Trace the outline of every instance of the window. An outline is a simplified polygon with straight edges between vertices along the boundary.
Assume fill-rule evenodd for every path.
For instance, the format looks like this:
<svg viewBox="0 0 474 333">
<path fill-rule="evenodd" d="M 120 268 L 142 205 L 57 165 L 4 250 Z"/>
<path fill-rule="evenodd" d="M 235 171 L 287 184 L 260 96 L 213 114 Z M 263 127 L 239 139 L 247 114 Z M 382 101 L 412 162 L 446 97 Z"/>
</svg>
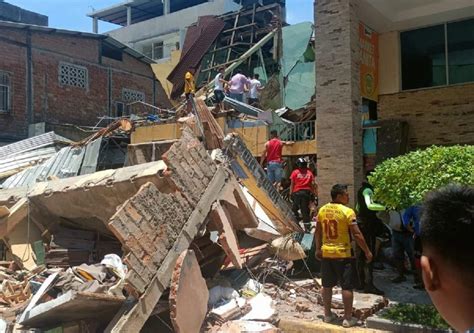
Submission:
<svg viewBox="0 0 474 333">
<path fill-rule="evenodd" d="M 449 83 L 452 84 L 474 81 L 474 19 L 464 21 L 451 23 L 447 24 L 447 39 L 448 43 L 447 47 L 448 53 Z"/>
<path fill-rule="evenodd" d="M 164 58 L 164 45 L 163 41 L 159 41 L 159 42 L 152 43 L 147 45 L 143 45 L 142 49 L 142 53 L 146 56 L 151 59 L 160 59 Z"/>
<path fill-rule="evenodd" d="M 162 41 L 153 44 L 153 59 L 161 59 L 163 58 L 164 50 L 164 45 Z"/>
<path fill-rule="evenodd" d="M 402 90 L 439 86 L 474 81 L 474 19 L 449 23 L 400 33 L 402 71 Z"/>
<path fill-rule="evenodd" d="M 59 84 L 62 86 L 69 86 L 82 88 L 87 89 L 88 87 L 88 72 L 87 68 L 67 63 L 60 63 L 59 68 Z"/>
<path fill-rule="evenodd" d="M 122 91 L 122 100 L 127 103 L 131 103 L 133 102 L 140 101 L 144 102 L 145 100 L 145 94 L 142 92 L 130 89 L 123 88 Z"/>
<path fill-rule="evenodd" d="M 10 110 L 10 100 L 11 90 L 10 81 L 10 77 L 8 73 L 2 72 L 0 70 L 0 112 L 9 112 Z"/>
<path fill-rule="evenodd" d="M 124 103 L 120 102 L 116 102 L 116 117 L 123 117 L 125 114 L 124 109 L 125 109 L 124 107 Z"/>
<path fill-rule="evenodd" d="M 121 61 L 123 60 L 123 53 L 121 49 L 105 42 L 102 42 L 102 48 L 101 53 L 102 51 L 102 56 L 116 60 Z"/>
</svg>

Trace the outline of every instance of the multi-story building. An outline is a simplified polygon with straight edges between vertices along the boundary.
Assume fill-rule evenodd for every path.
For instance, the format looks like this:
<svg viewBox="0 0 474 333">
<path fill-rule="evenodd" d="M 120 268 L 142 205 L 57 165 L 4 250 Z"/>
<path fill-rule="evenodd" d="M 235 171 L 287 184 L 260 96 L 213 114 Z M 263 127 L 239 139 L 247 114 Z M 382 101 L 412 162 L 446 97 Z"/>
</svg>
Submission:
<svg viewBox="0 0 474 333">
<path fill-rule="evenodd" d="M 122 116 L 126 111 L 126 107 L 135 101 L 141 101 L 151 105 L 166 107 L 169 103 L 159 82 L 156 80 L 150 65 L 153 61 L 108 36 L 7 22 L 0 22 L 0 141 L 20 140 L 28 136 L 29 125 L 38 123 L 55 124 L 68 124 L 88 126 L 94 126 L 100 117 L 109 116 Z"/>
<path fill-rule="evenodd" d="M 0 21 L 6 21 L 19 23 L 32 24 L 42 26 L 48 26 L 48 17 L 44 15 L 26 10 L 8 3 L 3 0 L 0 0 Z"/>
<path fill-rule="evenodd" d="M 156 60 L 169 58 L 172 51 L 182 49 L 186 28 L 198 21 L 198 17 L 208 15 L 219 15 L 238 10 L 243 6 L 256 3 L 268 4 L 278 2 L 284 6 L 285 0 L 166 0 L 127 0 L 116 5 L 87 14 L 93 19 L 93 31 L 97 33 L 99 21 L 108 22 L 123 26 L 117 29 L 106 33 L 111 36 L 151 58 Z"/>
<path fill-rule="evenodd" d="M 336 183 L 348 183 L 356 191 L 363 179 L 363 118 L 378 119 L 378 138 L 386 141 L 388 150 L 396 152 L 403 143 L 408 150 L 433 145 L 474 144 L 474 2 L 470 0 L 419 0 L 415 1 L 371 0 L 342 0 L 338 1 L 315 1 L 316 43 L 316 92 L 318 173 L 320 193 L 324 202 L 328 199 L 330 186 Z M 386 123 L 392 126 L 393 131 L 380 138 Z"/>
</svg>

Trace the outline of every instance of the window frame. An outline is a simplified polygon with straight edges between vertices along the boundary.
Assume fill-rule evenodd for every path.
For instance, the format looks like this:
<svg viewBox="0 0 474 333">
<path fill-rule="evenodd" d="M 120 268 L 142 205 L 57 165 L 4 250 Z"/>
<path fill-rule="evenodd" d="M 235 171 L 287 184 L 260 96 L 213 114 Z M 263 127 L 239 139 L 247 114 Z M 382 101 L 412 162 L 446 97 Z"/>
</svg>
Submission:
<svg viewBox="0 0 474 333">
<path fill-rule="evenodd" d="M 0 86 L 5 87 L 6 87 L 7 91 L 7 97 L 6 104 L 7 108 L 3 110 L 1 104 L 0 107 L 0 114 L 7 114 L 11 112 L 12 108 L 12 90 L 11 77 L 11 73 L 10 73 L 6 71 L 1 71 L 0 69 L 0 78 L 4 78 L 6 82 L 6 83 L 2 82 L 2 80 L 0 80 Z"/>
<path fill-rule="evenodd" d="M 398 31 L 398 36 L 399 52 L 398 56 L 400 65 L 399 68 L 400 81 L 399 82 L 399 92 L 406 92 L 422 90 L 444 88 L 454 86 L 459 86 L 463 85 L 474 84 L 474 80 L 465 82 L 457 83 L 450 83 L 449 76 L 449 60 L 448 37 L 448 24 L 459 22 L 467 21 L 473 19 L 474 17 L 469 17 L 461 19 L 443 22 L 443 23 L 434 24 L 423 26 L 418 27 L 414 29 L 407 29 Z M 446 79 L 446 84 L 443 85 L 424 87 L 408 89 L 403 89 L 403 82 L 402 59 L 402 52 L 401 34 L 405 32 L 409 32 L 414 31 L 425 28 L 434 27 L 437 26 L 443 26 L 444 32 L 445 63 Z"/>
</svg>

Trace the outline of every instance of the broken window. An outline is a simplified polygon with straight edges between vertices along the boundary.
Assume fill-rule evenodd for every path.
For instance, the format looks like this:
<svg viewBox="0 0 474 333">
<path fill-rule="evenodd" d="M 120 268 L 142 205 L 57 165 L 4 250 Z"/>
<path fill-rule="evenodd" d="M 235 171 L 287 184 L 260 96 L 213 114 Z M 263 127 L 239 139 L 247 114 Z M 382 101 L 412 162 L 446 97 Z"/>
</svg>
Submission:
<svg viewBox="0 0 474 333">
<path fill-rule="evenodd" d="M 124 88 L 122 90 L 122 100 L 128 103 L 139 101 L 145 102 L 145 93 L 140 91 Z"/>
<path fill-rule="evenodd" d="M 9 74 L 5 72 L 0 72 L 0 112 L 9 112 L 10 110 L 10 97 L 11 93 L 10 78 Z"/>
<path fill-rule="evenodd" d="M 59 68 L 59 82 L 60 86 L 69 86 L 82 88 L 87 89 L 88 87 L 88 71 L 86 67 L 71 64 L 67 63 L 60 63 Z"/>
</svg>

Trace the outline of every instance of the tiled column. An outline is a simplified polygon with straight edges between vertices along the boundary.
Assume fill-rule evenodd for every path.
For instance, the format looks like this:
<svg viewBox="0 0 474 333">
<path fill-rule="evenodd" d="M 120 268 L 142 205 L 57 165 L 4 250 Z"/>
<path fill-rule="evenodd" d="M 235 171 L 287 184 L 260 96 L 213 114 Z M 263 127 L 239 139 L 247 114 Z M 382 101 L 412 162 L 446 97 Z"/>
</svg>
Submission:
<svg viewBox="0 0 474 333">
<path fill-rule="evenodd" d="M 359 0 L 315 0 L 316 46 L 316 108 L 317 116 L 316 127 L 317 131 L 318 179 L 320 204 L 324 204 L 330 201 L 330 190 L 333 184 L 339 183 L 348 184 L 351 197 L 351 207 L 355 201 L 355 195 L 363 177 L 362 138 L 361 117 L 359 111 L 360 99 L 359 84 L 359 49 L 358 26 L 359 22 L 357 13 Z"/>
</svg>

